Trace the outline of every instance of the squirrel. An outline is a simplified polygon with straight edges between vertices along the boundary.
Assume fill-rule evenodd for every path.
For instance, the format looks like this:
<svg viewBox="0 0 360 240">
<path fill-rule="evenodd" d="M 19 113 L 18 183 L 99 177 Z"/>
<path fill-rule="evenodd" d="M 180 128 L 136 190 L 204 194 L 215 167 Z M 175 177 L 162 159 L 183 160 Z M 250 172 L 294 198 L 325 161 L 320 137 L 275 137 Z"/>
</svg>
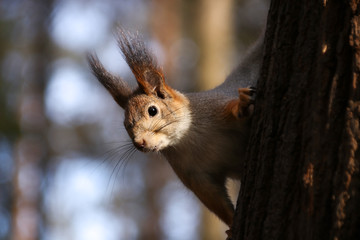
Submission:
<svg viewBox="0 0 360 240">
<path fill-rule="evenodd" d="M 88 54 L 88 61 L 93 73 L 102 85 L 108 90 L 120 107 L 124 109 L 125 113 L 124 125 L 135 147 L 142 152 L 157 152 L 163 154 L 182 183 L 196 195 L 205 206 L 222 220 L 231 229 L 234 213 L 234 207 L 230 199 L 225 185 L 228 178 L 240 180 L 243 167 L 241 159 L 245 154 L 250 129 L 249 122 L 252 113 L 256 86 L 262 59 L 262 37 L 257 42 L 242 61 L 225 80 L 222 84 L 212 90 L 190 93 L 182 93 L 170 87 L 166 82 L 163 72 L 139 35 L 127 32 L 120 28 L 116 38 L 123 57 L 129 66 L 136 79 L 138 85 L 136 89 L 131 89 L 123 79 L 108 72 L 101 63 L 95 54 Z"/>
</svg>

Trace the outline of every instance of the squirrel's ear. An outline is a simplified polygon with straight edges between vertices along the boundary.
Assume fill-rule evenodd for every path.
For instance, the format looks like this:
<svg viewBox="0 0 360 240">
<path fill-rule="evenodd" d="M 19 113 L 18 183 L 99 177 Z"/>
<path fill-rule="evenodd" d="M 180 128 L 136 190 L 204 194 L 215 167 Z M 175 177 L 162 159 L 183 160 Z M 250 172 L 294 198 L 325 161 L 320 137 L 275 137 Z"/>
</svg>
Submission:
<svg viewBox="0 0 360 240">
<path fill-rule="evenodd" d="M 94 74 L 99 81 L 110 93 L 118 104 L 123 108 L 125 108 L 126 104 L 127 104 L 128 100 L 132 93 L 131 89 L 125 81 L 120 78 L 113 75 L 108 72 L 103 66 L 96 55 L 88 54 L 87 58 L 90 66 Z"/>
<path fill-rule="evenodd" d="M 138 80 L 139 87 L 141 84 L 141 88 L 148 94 L 152 94 L 164 99 L 165 98 L 172 97 L 173 93 L 173 91 L 165 82 L 165 80 L 162 72 L 157 70 L 158 69 L 150 69 L 144 71 L 143 76 L 144 82 L 142 79 Z"/>
<path fill-rule="evenodd" d="M 117 36 L 120 49 L 125 60 L 128 64 L 134 75 L 140 88 L 145 94 L 150 95 L 155 95 L 161 98 L 170 97 L 173 95 L 173 91 L 165 82 L 164 76 L 161 69 L 158 67 L 156 62 L 154 58 L 149 52 L 144 43 L 138 35 L 131 34 L 127 32 L 120 28 Z"/>
</svg>

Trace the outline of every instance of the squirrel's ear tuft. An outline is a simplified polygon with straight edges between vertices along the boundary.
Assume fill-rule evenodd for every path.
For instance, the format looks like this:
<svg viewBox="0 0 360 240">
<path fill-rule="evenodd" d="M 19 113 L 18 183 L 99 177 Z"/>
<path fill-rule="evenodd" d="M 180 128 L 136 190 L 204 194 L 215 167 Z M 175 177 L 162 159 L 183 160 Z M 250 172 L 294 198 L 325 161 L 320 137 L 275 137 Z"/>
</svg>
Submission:
<svg viewBox="0 0 360 240">
<path fill-rule="evenodd" d="M 120 27 L 117 36 L 118 43 L 121 50 L 123 56 L 133 73 L 136 79 L 140 89 L 147 95 L 155 95 L 161 98 L 170 97 L 173 95 L 173 91 L 165 82 L 164 76 L 161 68 L 159 68 L 155 59 L 150 53 L 146 47 L 144 43 L 138 34 L 132 34 L 127 32 Z"/>
<path fill-rule="evenodd" d="M 126 104 L 127 104 L 128 100 L 132 93 L 131 89 L 125 81 L 120 78 L 109 73 L 103 66 L 96 55 L 88 54 L 87 58 L 90 66 L 94 74 L 99 81 L 110 93 L 118 104 L 123 108 L 125 108 Z"/>
</svg>

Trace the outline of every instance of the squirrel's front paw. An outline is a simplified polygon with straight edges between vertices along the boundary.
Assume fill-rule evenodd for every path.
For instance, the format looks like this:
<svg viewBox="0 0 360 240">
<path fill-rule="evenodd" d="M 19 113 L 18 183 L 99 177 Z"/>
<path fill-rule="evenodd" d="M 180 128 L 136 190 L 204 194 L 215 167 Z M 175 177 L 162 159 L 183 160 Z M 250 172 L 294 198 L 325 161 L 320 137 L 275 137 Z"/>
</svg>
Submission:
<svg viewBox="0 0 360 240">
<path fill-rule="evenodd" d="M 255 97 L 256 90 L 253 86 L 248 88 L 239 88 L 238 90 L 239 94 L 239 98 L 233 100 L 229 102 L 228 103 L 225 108 L 225 114 L 229 116 L 229 115 L 237 119 L 239 119 L 245 117 L 251 116 L 253 111 L 253 105 Z"/>
</svg>

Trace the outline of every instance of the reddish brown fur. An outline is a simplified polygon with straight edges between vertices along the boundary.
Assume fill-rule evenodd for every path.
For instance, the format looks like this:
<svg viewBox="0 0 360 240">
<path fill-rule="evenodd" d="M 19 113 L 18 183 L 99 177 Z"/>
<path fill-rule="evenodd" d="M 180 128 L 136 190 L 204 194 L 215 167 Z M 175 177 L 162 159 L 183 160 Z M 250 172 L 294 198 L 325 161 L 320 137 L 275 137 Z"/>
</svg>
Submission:
<svg viewBox="0 0 360 240">
<path fill-rule="evenodd" d="M 249 108 L 252 103 L 252 92 L 253 90 L 249 88 L 239 88 L 238 90 L 239 94 L 239 98 L 231 100 L 225 105 L 223 114 L 225 119 L 237 119 L 237 120 L 243 117 L 247 117 L 247 116 L 251 115 L 251 107 L 249 110 Z"/>
<path fill-rule="evenodd" d="M 234 207 L 227 193 L 225 183 L 227 178 L 239 179 L 242 168 L 242 164 L 238 157 L 245 153 L 248 134 L 248 117 L 252 111 L 252 95 L 255 90 L 248 88 L 239 88 L 237 98 L 236 89 L 240 86 L 239 81 L 247 84 L 255 82 L 259 65 L 261 47 L 256 48 L 248 59 L 249 65 L 239 66 L 222 85 L 210 91 L 184 95 L 167 85 L 163 73 L 138 37 L 121 30 L 118 36 L 118 42 L 124 57 L 136 78 L 139 87 L 133 91 L 129 90 L 126 83 L 120 78 L 113 76 L 105 70 L 96 57 L 90 55 L 89 62 L 97 78 L 107 88 L 114 98 L 125 111 L 125 118 L 124 125 L 135 146 L 143 152 L 152 151 L 160 152 L 165 156 L 179 178 L 205 205 L 231 228 L 234 211 Z M 152 116 L 149 112 L 152 107 L 158 111 Z"/>
</svg>

